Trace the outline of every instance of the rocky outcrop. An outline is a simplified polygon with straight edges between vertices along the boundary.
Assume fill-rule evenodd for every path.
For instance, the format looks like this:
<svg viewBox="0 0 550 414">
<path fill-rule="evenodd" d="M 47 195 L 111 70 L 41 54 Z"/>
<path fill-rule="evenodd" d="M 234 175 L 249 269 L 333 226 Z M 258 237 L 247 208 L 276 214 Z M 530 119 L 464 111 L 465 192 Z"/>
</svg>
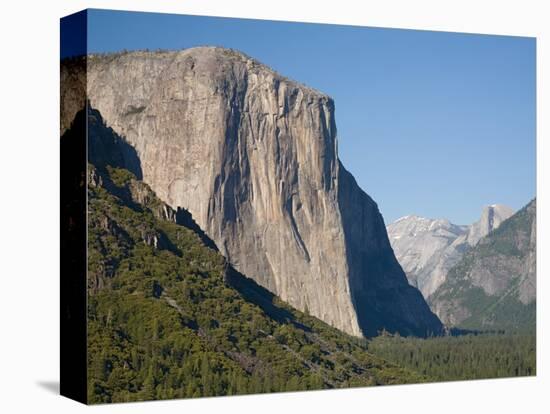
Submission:
<svg viewBox="0 0 550 414">
<path fill-rule="evenodd" d="M 382 329 L 420 335 L 439 331 L 442 327 L 417 290 L 410 287 L 391 250 L 382 218 L 375 203 L 360 189 L 338 161 L 334 104 L 328 96 L 283 77 L 255 60 L 232 50 L 206 47 L 166 53 L 137 52 L 88 57 L 87 89 L 90 105 L 101 113 L 107 124 L 135 149 L 144 180 L 171 208 L 185 208 L 235 268 L 293 305 L 352 335 L 373 334 Z"/>
<path fill-rule="evenodd" d="M 511 217 L 514 213 L 513 209 L 504 205 L 496 204 L 484 207 L 480 219 L 470 226 L 464 237 L 458 239 L 458 243 L 466 242 L 470 246 L 475 246 L 479 241 L 479 240 L 498 228 L 502 222 Z"/>
<path fill-rule="evenodd" d="M 393 223 L 387 226 L 388 235 L 394 252 L 410 283 L 421 291 L 425 298 L 429 298 L 446 279 L 449 271 L 462 257 L 466 251 L 477 244 L 479 240 L 497 228 L 500 224 L 514 213 L 512 209 L 503 205 L 494 204 L 483 208 L 480 220 L 470 225 L 456 225 L 445 219 L 431 219 L 412 215 L 400 218 Z"/>
<path fill-rule="evenodd" d="M 446 324 L 476 329 L 501 328 L 517 330 L 534 327 L 536 310 L 535 302 L 536 298 L 536 201 L 534 200 L 525 207 L 504 222 L 495 230 L 479 240 L 475 247 L 468 251 L 450 271 L 446 280 L 429 299 L 431 306 Z"/>
</svg>

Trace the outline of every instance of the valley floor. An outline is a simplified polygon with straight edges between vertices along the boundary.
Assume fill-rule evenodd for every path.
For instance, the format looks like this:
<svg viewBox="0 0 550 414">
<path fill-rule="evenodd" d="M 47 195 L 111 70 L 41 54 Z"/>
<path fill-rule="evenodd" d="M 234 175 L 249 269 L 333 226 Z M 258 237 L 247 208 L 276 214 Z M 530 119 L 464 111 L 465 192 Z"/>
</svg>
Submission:
<svg viewBox="0 0 550 414">
<path fill-rule="evenodd" d="M 534 333 L 486 333 L 455 336 L 437 337 L 425 339 L 383 335 L 375 338 L 369 342 L 368 351 L 397 365 L 411 370 L 437 381 L 469 380 L 474 379 L 499 378 L 536 375 L 536 337 Z"/>
</svg>

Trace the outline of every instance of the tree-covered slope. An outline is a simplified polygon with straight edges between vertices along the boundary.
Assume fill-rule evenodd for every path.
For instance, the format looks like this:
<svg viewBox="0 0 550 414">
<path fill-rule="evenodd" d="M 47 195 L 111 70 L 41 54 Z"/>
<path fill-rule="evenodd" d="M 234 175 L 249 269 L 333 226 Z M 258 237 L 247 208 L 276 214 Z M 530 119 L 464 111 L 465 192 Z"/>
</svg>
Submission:
<svg viewBox="0 0 550 414">
<path fill-rule="evenodd" d="M 536 199 L 501 224 L 499 228 L 480 240 L 476 246 L 466 253 L 459 263 L 450 270 L 446 282 L 428 299 L 431 306 L 446 324 L 471 329 L 482 329 L 531 330 L 535 328 L 536 306 Z"/>
<path fill-rule="evenodd" d="M 92 110 L 89 114 L 88 221 L 89 278 L 88 283 L 88 399 L 92 403 L 314 389 L 417 382 L 427 380 L 423 376 L 400 368 L 368 353 L 364 341 L 347 335 L 308 315 L 291 308 L 267 291 L 231 268 L 185 211 L 175 211 L 160 201 L 150 188 L 124 167 L 130 168 L 139 175 L 139 165 L 131 165 L 132 153 L 114 133 L 103 125 L 99 113 Z"/>
</svg>

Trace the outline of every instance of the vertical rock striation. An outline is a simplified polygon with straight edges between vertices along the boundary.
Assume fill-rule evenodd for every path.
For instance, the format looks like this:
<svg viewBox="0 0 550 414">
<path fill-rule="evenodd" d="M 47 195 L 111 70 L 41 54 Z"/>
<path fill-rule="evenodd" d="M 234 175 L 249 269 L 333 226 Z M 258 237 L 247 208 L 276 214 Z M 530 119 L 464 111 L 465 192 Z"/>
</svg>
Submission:
<svg viewBox="0 0 550 414">
<path fill-rule="evenodd" d="M 90 56 L 88 60 L 88 96 L 91 106 L 99 111 L 109 126 L 135 148 L 144 180 L 169 206 L 186 208 L 234 267 L 293 305 L 352 335 L 374 334 L 382 328 L 407 334 L 423 335 L 441 330 L 441 325 L 415 288 L 410 287 L 390 247 L 382 218 L 375 203 L 360 189 L 338 160 L 333 100 L 326 95 L 281 76 L 269 68 L 238 52 L 221 48 L 202 47 L 175 52 L 134 52 L 116 55 Z"/>
</svg>

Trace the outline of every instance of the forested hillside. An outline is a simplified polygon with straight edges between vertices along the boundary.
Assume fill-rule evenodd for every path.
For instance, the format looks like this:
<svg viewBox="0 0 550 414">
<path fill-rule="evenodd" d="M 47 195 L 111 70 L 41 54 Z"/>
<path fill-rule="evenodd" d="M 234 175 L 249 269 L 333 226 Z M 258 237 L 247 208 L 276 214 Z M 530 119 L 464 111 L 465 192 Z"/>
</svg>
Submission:
<svg viewBox="0 0 550 414">
<path fill-rule="evenodd" d="M 499 228 L 490 233 L 464 255 L 462 259 L 450 270 L 446 281 L 428 300 L 435 311 L 447 325 L 476 330 L 488 330 L 503 329 L 509 331 L 534 331 L 536 319 L 536 200 L 533 201 L 502 223 Z"/>
</svg>

